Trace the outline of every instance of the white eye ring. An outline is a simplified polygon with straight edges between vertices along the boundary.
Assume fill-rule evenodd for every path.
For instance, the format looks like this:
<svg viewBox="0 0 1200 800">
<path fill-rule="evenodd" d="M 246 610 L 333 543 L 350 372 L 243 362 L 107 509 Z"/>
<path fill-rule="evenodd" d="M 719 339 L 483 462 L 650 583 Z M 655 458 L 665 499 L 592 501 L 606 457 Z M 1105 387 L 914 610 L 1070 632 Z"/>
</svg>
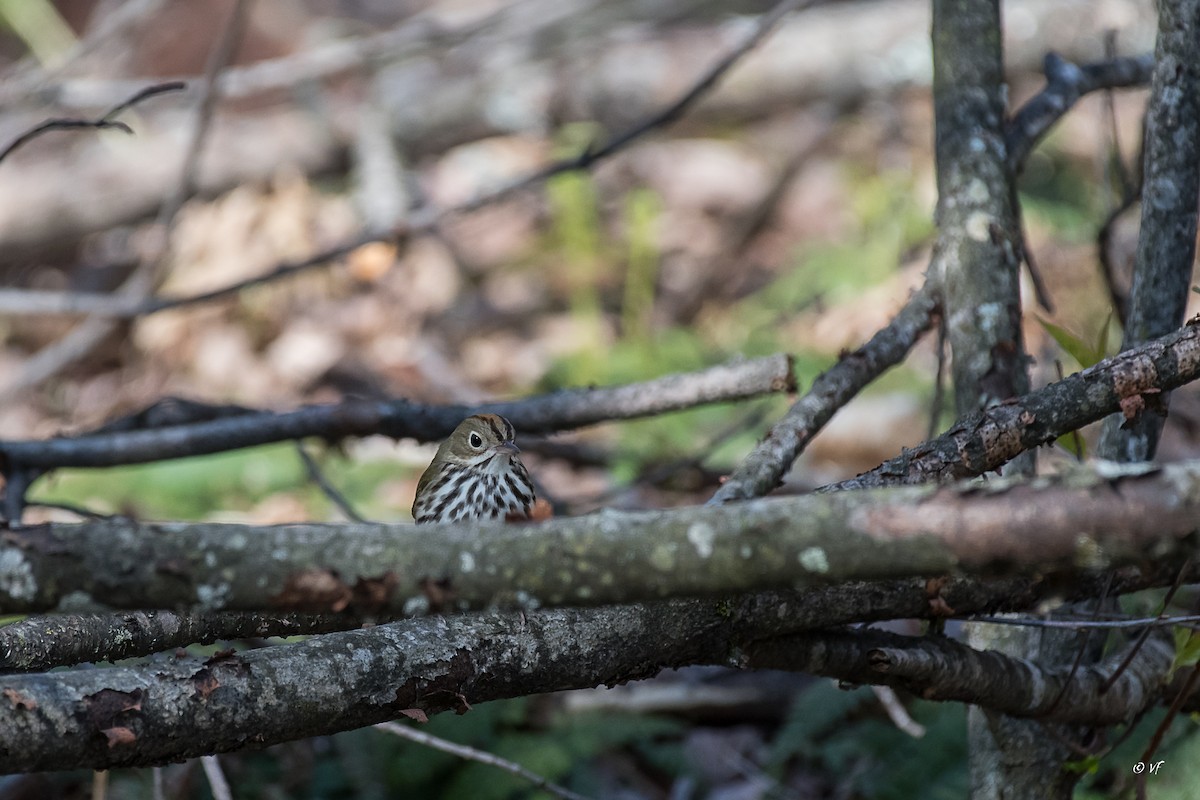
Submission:
<svg viewBox="0 0 1200 800">
<path fill-rule="evenodd" d="M 472 447 L 477 448 L 482 447 L 483 441 L 479 434 L 472 432 L 469 437 L 469 443 Z"/>
</svg>

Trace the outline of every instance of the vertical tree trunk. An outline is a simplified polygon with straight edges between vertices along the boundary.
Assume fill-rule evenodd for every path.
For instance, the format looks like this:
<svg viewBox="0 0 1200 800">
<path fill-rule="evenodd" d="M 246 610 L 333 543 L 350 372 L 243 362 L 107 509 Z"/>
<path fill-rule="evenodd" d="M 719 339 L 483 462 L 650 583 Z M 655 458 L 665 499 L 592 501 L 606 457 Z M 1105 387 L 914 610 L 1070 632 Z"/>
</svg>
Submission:
<svg viewBox="0 0 1200 800">
<path fill-rule="evenodd" d="M 934 0 L 932 28 L 939 236 L 935 263 L 945 296 L 947 333 L 952 351 L 956 409 L 959 416 L 1026 392 L 1029 386 L 1022 333 L 1019 276 L 1021 240 L 1014 182 L 1006 167 L 1007 155 L 1004 136 L 1005 94 L 999 0 Z M 1060 768 L 1070 753 L 1062 743 L 1050 738 L 1040 724 L 970 708 L 968 718 L 970 793 L 978 800 L 1001 798 L 1069 798 L 1075 779 Z M 972 644 L 1032 659 L 1057 656 L 1056 647 L 1037 632 L 1020 629 L 998 630 L 999 626 L 974 626 L 968 635 Z M 1033 472 L 1033 458 L 1015 460 L 1005 472 Z"/>
<path fill-rule="evenodd" d="M 1121 349 L 1129 349 L 1178 328 L 1183 321 L 1189 287 L 1192 279 L 1197 227 L 1197 200 L 1200 192 L 1200 0 L 1161 0 L 1155 67 L 1145 129 L 1141 222 L 1129 310 Z M 1169 397 L 1164 393 L 1137 418 L 1127 422 L 1122 415 L 1114 415 L 1105 421 L 1099 456 L 1126 463 L 1153 459 L 1165 417 Z"/>
</svg>

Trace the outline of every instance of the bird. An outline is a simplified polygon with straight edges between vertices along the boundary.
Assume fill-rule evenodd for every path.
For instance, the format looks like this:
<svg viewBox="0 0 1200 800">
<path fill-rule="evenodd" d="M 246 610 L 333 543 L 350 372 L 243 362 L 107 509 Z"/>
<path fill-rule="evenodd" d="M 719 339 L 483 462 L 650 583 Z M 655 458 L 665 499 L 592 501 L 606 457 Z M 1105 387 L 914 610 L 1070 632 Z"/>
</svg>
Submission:
<svg viewBox="0 0 1200 800">
<path fill-rule="evenodd" d="M 514 428 L 508 420 L 496 414 L 478 414 L 465 418 L 439 447 L 431 463 L 419 480 L 411 513 L 417 524 L 468 520 L 511 519 L 528 519 L 536 500 L 535 488 L 519 456 L 520 452 L 514 441 Z"/>
</svg>

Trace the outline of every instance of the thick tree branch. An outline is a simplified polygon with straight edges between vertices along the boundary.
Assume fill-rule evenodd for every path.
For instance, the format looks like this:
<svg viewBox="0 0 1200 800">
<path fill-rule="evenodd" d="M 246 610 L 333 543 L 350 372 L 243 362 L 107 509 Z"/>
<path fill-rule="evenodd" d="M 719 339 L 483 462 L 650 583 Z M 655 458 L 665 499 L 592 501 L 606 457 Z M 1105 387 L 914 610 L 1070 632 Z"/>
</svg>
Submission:
<svg viewBox="0 0 1200 800">
<path fill-rule="evenodd" d="M 856 683 L 883 684 L 906 690 L 924 699 L 970 703 L 1011 716 L 1074 724 L 1100 726 L 1121 723 L 1160 697 L 1162 681 L 1170 674 L 1175 652 L 1169 636 L 1158 636 L 1141 649 L 1131 665 L 1107 691 L 1101 688 L 1126 655 L 1122 651 L 1104 662 L 1073 672 L 1067 667 L 1046 667 L 993 650 L 978 650 L 955 640 L 936 636 L 908 637 L 882 631 L 814 632 L 756 642 L 746 650 L 751 667 L 802 671 Z"/>
<path fill-rule="evenodd" d="M 514 602 L 530 607 L 571 604 L 586 605 L 822 585 L 833 582 L 957 574 L 989 577 L 1031 567 L 1047 574 L 1172 559 L 1193 548 L 1200 506 L 1200 461 L 1148 471 L 1144 468 L 1086 470 L 1024 484 L 1012 482 L 835 493 L 721 506 L 632 513 L 607 512 L 522 526 L 487 523 L 423 526 L 419 536 L 410 525 L 292 525 L 268 527 L 195 523 L 142 523 L 125 519 L 9 530 L 0 549 L 0 614 L 52 611 L 67 593 L 119 608 L 265 609 L 396 614 Z"/>
<path fill-rule="evenodd" d="M 0 701 L 8 703 L 8 713 L 0 716 L 0 772 L 77 767 L 101 768 L 150 764 L 245 748 L 249 734 L 257 746 L 359 727 L 395 718 L 407 709 L 464 711 L 477 702 L 554 690 L 611 684 L 647 677 L 670 665 L 738 663 L 747 645 L 764 638 L 853 621 L 934 615 L 933 596 L 966 613 L 1026 608 L 1051 595 L 1096 592 L 1094 581 L 1087 577 L 1077 586 L 1060 586 L 1043 579 L 981 583 L 949 580 L 933 595 L 924 580 L 832 586 L 801 593 L 764 593 L 732 599 L 661 601 L 637 606 L 424 618 L 307 639 L 300 643 L 200 660 L 187 658 L 141 666 L 0 677 Z M 1128 570 L 1117 579 L 1118 591 L 1145 587 L 1148 579 Z M 1156 580 L 1170 581 L 1165 571 Z"/>
</svg>

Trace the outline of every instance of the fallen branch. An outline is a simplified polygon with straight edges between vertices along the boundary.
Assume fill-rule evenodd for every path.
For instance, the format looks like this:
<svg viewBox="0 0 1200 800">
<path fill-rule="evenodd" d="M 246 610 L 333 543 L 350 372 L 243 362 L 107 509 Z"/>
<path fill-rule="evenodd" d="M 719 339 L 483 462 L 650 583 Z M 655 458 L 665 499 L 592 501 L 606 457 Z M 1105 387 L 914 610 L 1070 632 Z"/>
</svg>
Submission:
<svg viewBox="0 0 1200 800">
<path fill-rule="evenodd" d="M 911 637 L 880 631 L 820 631 L 758 642 L 746 649 L 749 664 L 761 668 L 801 671 L 854 683 L 883 684 L 908 691 L 924 699 L 970 703 L 1012 716 L 1099 727 L 1121 723 L 1160 697 L 1161 684 L 1170 673 L 1175 652 L 1168 635 L 1161 635 L 1148 644 L 1106 692 L 1102 687 L 1126 654 L 1121 651 L 1102 664 L 1089 665 L 1071 674 L 1070 667 L 1043 668 L 1029 661 L 990 650 L 982 651 L 943 636 Z"/>
<path fill-rule="evenodd" d="M 218 656 L 206 661 L 187 658 L 135 666 L 0 677 L 0 696 L 8 705 L 0 720 L 0 772 L 146 765 L 245 748 L 249 731 L 257 747 L 391 720 L 414 708 L 427 715 L 451 709 L 462 713 L 478 702 L 568 688 L 581 688 L 645 678 L 666 666 L 722 663 L 754 641 L 827 625 L 893 617 L 927 617 L 936 613 L 924 580 L 881 584 L 833 586 L 802 593 L 763 593 L 718 601 L 661 601 L 642 606 L 422 618 L 313 638 L 294 644 Z M 1065 590 L 1042 579 L 990 583 L 947 581 L 936 596 L 965 613 L 1028 608 Z M 1115 591 L 1127 591 L 1155 584 L 1133 571 L 1118 580 Z M 1095 593 L 1096 582 L 1086 578 L 1064 593 Z"/>
<path fill-rule="evenodd" d="M 147 523 L 123 519 L 29 527 L 6 532 L 0 556 L 10 578 L 0 582 L 0 613 L 31 613 L 55 609 L 66 594 L 117 607 L 309 611 L 396 615 L 516 602 L 525 607 L 639 602 L 670 597 L 698 597 L 759 590 L 809 588 L 834 582 L 959 575 L 990 577 L 1027 570 L 1056 575 L 1146 562 L 1175 565 L 1194 545 L 1195 521 L 1200 514 L 1200 461 L 1148 469 L 1104 467 L 1021 484 L 1015 481 L 821 494 L 737 504 L 630 513 L 608 512 L 523 526 L 488 523 L 425 525 L 418 536 L 411 525 L 291 525 L 267 527 L 205 523 Z"/>
<path fill-rule="evenodd" d="M 32 672 L 86 662 L 109 661 L 152 654 L 190 645 L 255 637 L 310 635 L 360 627 L 363 619 L 344 615 L 272 614 L 229 612 L 200 612 L 183 615 L 168 611 L 133 611 L 122 613 L 36 616 L 0 627 L 0 672 Z"/>
</svg>

